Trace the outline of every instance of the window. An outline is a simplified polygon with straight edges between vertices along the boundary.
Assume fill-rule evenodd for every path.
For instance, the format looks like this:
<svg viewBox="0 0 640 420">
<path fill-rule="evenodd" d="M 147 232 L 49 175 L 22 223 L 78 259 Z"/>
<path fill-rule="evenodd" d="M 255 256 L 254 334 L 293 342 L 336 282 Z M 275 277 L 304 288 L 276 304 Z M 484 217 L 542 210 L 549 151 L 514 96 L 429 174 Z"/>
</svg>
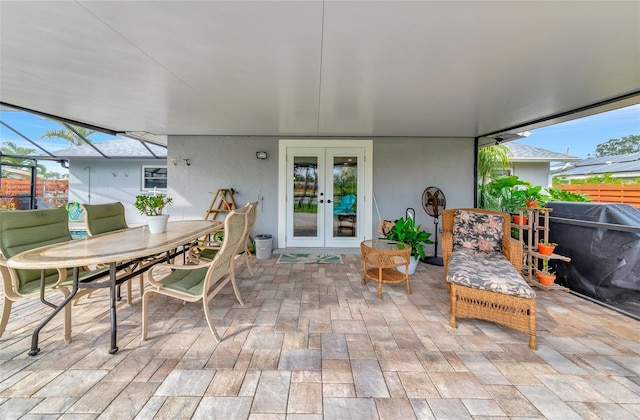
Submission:
<svg viewBox="0 0 640 420">
<path fill-rule="evenodd" d="M 495 178 L 497 178 L 505 176 L 512 176 L 513 174 L 513 168 L 509 167 L 510 168 L 505 168 L 501 170 L 497 170 L 494 175 L 495 175 Z"/>
<path fill-rule="evenodd" d="M 155 189 L 162 190 L 167 190 L 167 166 L 142 166 L 142 190 L 151 190 Z"/>
</svg>

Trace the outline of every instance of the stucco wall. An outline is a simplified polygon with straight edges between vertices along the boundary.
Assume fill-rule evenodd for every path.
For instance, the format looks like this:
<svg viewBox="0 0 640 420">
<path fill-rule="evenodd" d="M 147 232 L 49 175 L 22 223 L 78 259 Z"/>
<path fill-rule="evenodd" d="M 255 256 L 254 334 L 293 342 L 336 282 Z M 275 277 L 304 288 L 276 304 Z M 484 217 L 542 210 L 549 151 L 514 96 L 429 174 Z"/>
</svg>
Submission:
<svg viewBox="0 0 640 420">
<path fill-rule="evenodd" d="M 97 204 L 119 201 L 125 205 L 125 215 L 128 224 L 144 222 L 144 217 L 140 215 L 133 205 L 136 195 L 141 194 L 142 165 L 166 166 L 166 160 L 150 159 L 139 160 L 123 159 L 71 159 L 69 171 L 69 200 L 82 203 Z"/>
<path fill-rule="evenodd" d="M 544 188 L 548 187 L 550 184 L 550 179 L 549 175 L 550 171 L 550 166 L 549 162 L 516 162 L 512 164 L 513 170 L 513 175 L 517 175 L 520 179 L 531 182 L 534 185 L 538 185 Z"/>
<path fill-rule="evenodd" d="M 175 218 L 202 218 L 209 206 L 215 191 L 219 188 L 235 188 L 240 192 L 235 196 L 238 205 L 258 199 L 263 199 L 254 233 L 267 233 L 273 235 L 275 244 L 277 240 L 278 199 L 278 151 L 279 137 L 245 136 L 170 136 L 168 140 L 168 176 L 169 194 L 176 200 L 168 212 Z M 421 203 L 422 192 L 429 186 L 437 186 L 443 190 L 447 198 L 448 208 L 473 206 L 473 139 L 391 138 L 374 138 L 373 190 L 382 219 L 395 219 L 404 215 L 406 207 L 413 207 L 416 211 L 417 222 L 430 232 L 434 231 L 433 219 L 423 211 Z M 257 160 L 254 154 L 258 151 L 267 151 L 268 160 Z M 373 224 L 374 233 L 379 221 L 374 205 Z M 190 159 L 191 165 L 187 166 L 183 159 Z M 176 160 L 175 167 L 171 162 L 171 158 Z"/>
<path fill-rule="evenodd" d="M 170 136 L 168 140 L 168 183 L 169 195 L 174 198 L 174 203 L 169 212 L 176 219 L 186 219 L 203 218 L 213 199 L 217 188 L 233 188 L 239 191 L 234 197 L 239 207 L 247 202 L 263 199 L 263 203 L 258 209 L 258 217 L 254 233 L 271 234 L 276 237 L 277 227 L 278 138 L 269 137 L 219 136 Z M 256 151 L 266 151 L 269 156 L 266 160 L 256 160 Z M 186 165 L 184 159 L 190 159 L 190 166 Z M 176 166 L 171 163 L 171 159 L 176 159 Z"/>
</svg>

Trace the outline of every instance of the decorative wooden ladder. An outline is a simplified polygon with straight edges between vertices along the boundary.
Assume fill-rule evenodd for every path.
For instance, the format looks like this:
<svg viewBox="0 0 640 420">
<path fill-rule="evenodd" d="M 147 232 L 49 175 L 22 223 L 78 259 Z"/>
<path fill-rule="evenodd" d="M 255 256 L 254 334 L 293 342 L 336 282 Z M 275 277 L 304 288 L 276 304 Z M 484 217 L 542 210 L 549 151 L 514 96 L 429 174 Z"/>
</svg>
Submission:
<svg viewBox="0 0 640 420">
<path fill-rule="evenodd" d="M 218 214 L 223 213 L 227 213 L 232 210 L 237 209 L 237 205 L 230 189 L 218 189 L 216 192 L 208 210 L 206 212 L 205 216 L 205 220 L 209 220 L 210 216 L 212 220 L 216 220 Z"/>
<path fill-rule="evenodd" d="M 210 206 L 205 215 L 205 220 L 215 220 L 216 220 L 219 213 L 227 213 L 238 208 L 231 189 L 218 189 L 215 194 Z M 249 234 L 248 241 L 247 252 L 252 253 L 253 238 Z"/>
</svg>

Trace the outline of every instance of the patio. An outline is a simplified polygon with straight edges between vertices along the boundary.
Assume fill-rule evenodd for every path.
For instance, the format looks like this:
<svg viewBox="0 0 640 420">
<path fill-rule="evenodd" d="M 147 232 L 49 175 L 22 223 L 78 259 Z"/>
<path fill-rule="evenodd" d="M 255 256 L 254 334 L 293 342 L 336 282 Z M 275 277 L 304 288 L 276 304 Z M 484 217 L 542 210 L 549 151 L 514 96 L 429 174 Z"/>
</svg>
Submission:
<svg viewBox="0 0 640 420">
<path fill-rule="evenodd" d="M 200 306 L 158 296 L 151 300 L 149 340 L 140 344 L 141 302 L 137 294 L 131 307 L 123 299 L 118 308 L 118 354 L 109 356 L 109 316 L 106 290 L 100 290 L 73 308 L 73 342 L 67 346 L 62 339 L 61 316 L 41 333 L 41 353 L 34 358 L 27 355 L 32 329 L 48 310 L 35 299 L 16 304 L 5 334 L 0 341 L 0 408 L 3 418 L 67 417 L 90 418 L 330 418 L 408 418 L 613 418 L 640 418 L 640 322 L 570 294 L 558 291 L 538 291 L 537 319 L 539 351 L 529 350 L 526 336 L 491 323 L 461 319 L 457 330 L 449 327 L 448 297 L 441 267 L 420 264 L 412 279 L 412 295 L 406 295 L 403 285 L 384 286 L 384 299 L 376 299 L 376 284 L 361 285 L 361 256 L 343 253 L 344 264 L 276 264 L 277 256 L 264 260 L 253 260 L 256 275 L 251 277 L 239 263 L 238 281 L 246 306 L 237 305 L 230 286 L 212 301 L 212 311 L 224 341 L 215 345 Z"/>
</svg>

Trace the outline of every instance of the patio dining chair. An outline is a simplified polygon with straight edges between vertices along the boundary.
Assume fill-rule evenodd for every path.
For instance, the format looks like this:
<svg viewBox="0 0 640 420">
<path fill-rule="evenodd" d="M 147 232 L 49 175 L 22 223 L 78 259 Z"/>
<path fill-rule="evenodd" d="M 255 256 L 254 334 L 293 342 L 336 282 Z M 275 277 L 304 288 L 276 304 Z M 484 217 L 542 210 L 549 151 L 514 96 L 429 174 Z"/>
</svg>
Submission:
<svg viewBox="0 0 640 420">
<path fill-rule="evenodd" d="M 128 228 L 125 218 L 125 209 L 121 202 L 115 202 L 103 204 L 80 204 L 85 214 L 85 226 L 89 236 L 93 236 L 110 232 L 126 229 Z M 131 280 L 126 282 L 127 288 L 127 303 L 131 304 L 132 298 L 132 291 Z M 140 296 L 144 293 L 144 276 L 140 273 L 139 280 Z M 132 268 L 127 266 L 124 273 L 130 273 Z M 119 286 L 118 287 L 118 297 L 119 295 Z M 74 300 L 77 304 L 78 299 Z M 118 262 L 120 264 L 125 262 Z"/>
<path fill-rule="evenodd" d="M 12 302 L 39 296 L 41 289 L 41 270 L 14 269 L 7 266 L 6 260 L 22 252 L 44 246 L 72 240 L 68 227 L 68 213 L 63 207 L 54 209 L 11 211 L 0 211 L 0 273 L 2 277 L 4 292 L 4 303 L 2 317 L 0 321 L 0 337 L 4 333 L 11 311 Z M 60 291 L 65 298 L 70 294 L 70 280 L 65 269 L 51 269 L 45 271 L 45 291 Z M 64 309 L 64 337 L 66 342 L 71 341 L 71 305 L 66 305 Z M 102 272 L 107 276 L 108 270 L 98 270 L 94 271 L 82 270 L 80 274 L 81 279 L 89 275 L 98 274 Z M 78 296 L 86 294 L 87 290 L 78 292 Z"/>
<path fill-rule="evenodd" d="M 226 217 L 224 223 L 224 238 L 220 250 L 211 261 L 202 261 L 197 265 L 159 264 L 150 269 L 148 278 L 150 285 L 143 295 L 142 310 L 142 340 L 147 340 L 149 300 L 154 294 L 160 294 L 182 300 L 186 302 L 195 302 L 202 301 L 204 313 L 210 330 L 217 340 L 221 340 L 214 326 L 208 307 L 209 303 L 227 283 L 231 282 L 236 298 L 240 304 L 244 305 L 235 281 L 234 270 L 235 257 L 243 243 L 247 229 L 247 217 L 251 207 L 246 206 L 241 209 L 232 211 Z M 155 279 L 155 273 L 163 268 L 167 275 L 159 279 Z"/>
<path fill-rule="evenodd" d="M 224 237 L 224 231 L 220 231 L 221 235 L 213 235 L 213 241 L 201 241 L 198 245 L 194 246 L 190 249 L 188 258 L 194 261 L 204 260 L 209 261 L 213 259 L 221 247 L 222 243 L 219 239 Z M 257 218 L 257 208 L 260 203 L 259 201 L 246 203 L 245 207 L 249 207 L 247 218 L 247 227 L 242 244 L 246 244 L 250 241 L 251 233 L 254 229 Z M 254 275 L 250 262 L 251 250 L 245 246 L 240 246 L 238 249 L 238 253 L 235 257 L 236 259 L 243 258 L 251 277 Z"/>
</svg>

